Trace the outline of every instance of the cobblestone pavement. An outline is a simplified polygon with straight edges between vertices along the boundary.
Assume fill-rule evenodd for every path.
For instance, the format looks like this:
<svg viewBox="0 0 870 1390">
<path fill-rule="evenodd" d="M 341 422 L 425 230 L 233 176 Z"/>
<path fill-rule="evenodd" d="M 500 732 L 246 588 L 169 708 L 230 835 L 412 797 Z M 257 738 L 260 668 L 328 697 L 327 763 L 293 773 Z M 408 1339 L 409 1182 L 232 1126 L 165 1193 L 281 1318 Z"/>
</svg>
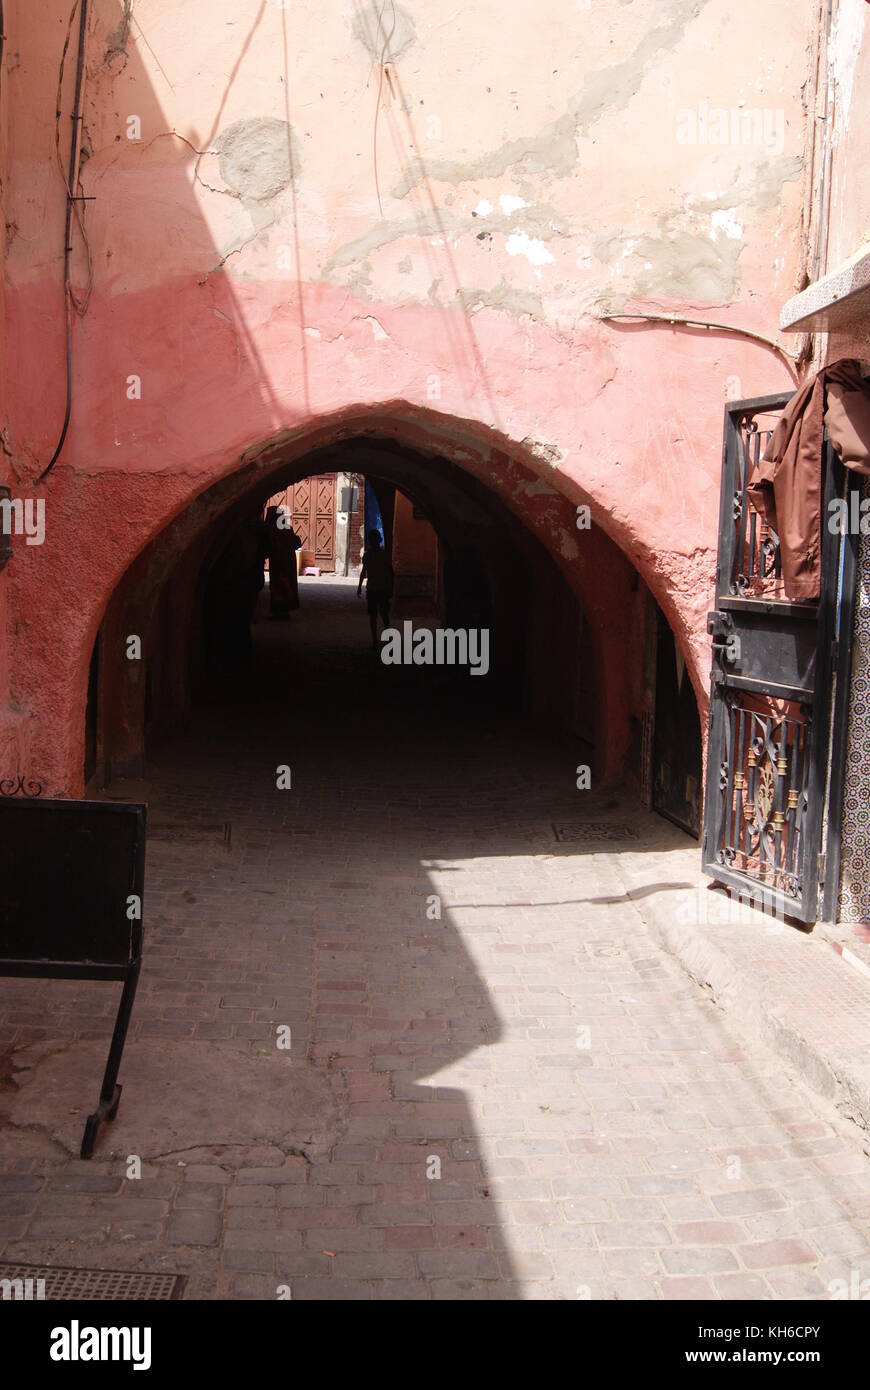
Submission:
<svg viewBox="0 0 870 1390">
<path fill-rule="evenodd" d="M 33 1055 L 106 1043 L 116 999 L 113 988 L 72 982 L 0 981 L 0 1246 L 5 1259 L 186 1272 L 189 1297 L 272 1297 L 285 1285 L 296 1299 L 826 1298 L 870 1280 L 870 1162 L 860 1135 L 817 1105 L 774 1057 L 741 1037 L 650 935 L 620 876 L 620 850 L 684 853 L 687 838 L 625 797 L 576 791 L 572 747 L 534 735 L 510 714 L 487 709 L 487 681 L 379 667 L 367 649 L 364 610 L 350 608 L 343 584 L 302 584 L 303 609 L 287 624 L 258 623 L 256 672 L 236 690 L 217 689 L 186 736 L 156 752 L 150 769 L 145 964 L 121 1077 L 128 1082 L 117 1121 L 102 1134 L 94 1160 L 82 1164 L 46 1126 L 8 1118 Z M 280 1142 L 244 1128 L 252 1069 L 280 1067 L 289 1115 L 305 1087 L 324 1090 L 323 1115 Z M 138 1055 L 165 1047 L 168 1069 L 193 1098 L 187 1137 L 177 1148 L 147 1099 L 128 1079 Z M 245 1086 L 212 1089 L 206 1075 L 233 1077 L 244 1060 Z M 144 1159 L 141 1179 L 127 1178 L 128 1142 Z M 99 1082 L 95 1072 L 90 1095 L 65 1097 L 69 1109 L 89 1109 Z M 277 765 L 292 767 L 292 789 L 276 790 Z M 291 1026 L 291 1050 L 276 1048 L 278 1026 Z"/>
</svg>

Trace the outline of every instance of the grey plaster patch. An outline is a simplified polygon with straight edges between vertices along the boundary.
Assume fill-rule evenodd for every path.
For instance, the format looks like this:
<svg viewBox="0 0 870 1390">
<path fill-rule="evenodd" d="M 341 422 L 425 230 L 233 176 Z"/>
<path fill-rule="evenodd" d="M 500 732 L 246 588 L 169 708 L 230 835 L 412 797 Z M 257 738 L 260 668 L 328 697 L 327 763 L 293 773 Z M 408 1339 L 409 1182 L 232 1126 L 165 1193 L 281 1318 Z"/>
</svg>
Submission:
<svg viewBox="0 0 870 1390">
<path fill-rule="evenodd" d="M 673 230 L 664 237 L 646 236 L 639 238 L 632 254 L 650 265 L 633 277 L 632 293 L 641 297 L 651 295 L 690 300 L 695 302 L 730 303 L 736 297 L 740 286 L 739 257 L 743 248 L 742 240 L 726 238 L 714 241 L 707 235 Z"/>
<path fill-rule="evenodd" d="M 739 258 L 744 246 L 743 238 L 712 238 L 709 234 L 675 227 L 671 219 L 661 218 L 658 233 L 605 232 L 592 239 L 592 253 L 603 263 L 610 264 L 623 257 L 644 268 L 633 271 L 626 265 L 622 275 L 610 285 L 611 297 L 602 296 L 597 307 L 605 312 L 618 312 L 631 298 L 648 296 L 686 299 L 704 303 L 730 303 L 737 296 L 741 282 Z"/>
<path fill-rule="evenodd" d="M 379 221 L 360 237 L 339 247 L 330 257 L 322 271 L 323 279 L 332 279 L 334 270 L 355 264 L 377 250 L 407 238 L 437 237 L 454 238 L 466 235 L 478 236 L 481 230 L 493 233 L 506 233 L 523 230 L 545 241 L 568 234 L 569 226 L 549 205 L 524 208 L 521 214 L 504 215 L 497 213 L 483 221 L 470 214 L 464 216 L 441 209 L 431 209 L 413 218 Z"/>
<path fill-rule="evenodd" d="M 741 281 L 739 259 L 744 246 L 743 238 L 712 238 L 707 231 L 691 231 L 675 224 L 686 215 L 681 211 L 660 218 L 657 234 L 637 234 L 625 230 L 601 232 L 591 240 L 593 256 L 609 265 L 626 254 L 650 265 L 612 286 L 614 297 L 598 299 L 599 312 L 618 312 L 631 297 L 665 295 L 711 303 L 729 303 L 738 295 Z M 732 171 L 730 182 L 719 192 L 694 198 L 688 210 L 690 220 L 720 210 L 728 211 L 734 208 L 771 209 L 781 200 L 783 184 L 800 178 L 803 164 L 798 156 L 760 159 Z"/>
<path fill-rule="evenodd" d="M 132 8 L 133 0 L 123 0 L 123 10 L 116 28 L 106 36 L 106 50 L 103 63 L 110 65 L 116 57 L 123 56 L 126 60 L 127 54 L 126 45 L 127 45 L 132 17 Z"/>
<path fill-rule="evenodd" d="M 669 4 L 659 3 L 653 12 L 653 17 L 664 16 L 643 34 L 632 53 L 621 62 L 585 75 L 581 92 L 572 107 L 579 134 L 585 135 L 608 110 L 616 112 L 625 108 L 637 93 L 654 60 L 674 50 L 683 38 L 690 23 L 697 18 L 711 0 L 672 0 Z"/>
<path fill-rule="evenodd" d="M 591 248 L 594 258 L 606 264 L 611 264 L 621 255 L 629 237 L 627 233 L 621 232 L 606 231 L 593 236 L 591 243 Z"/>
<path fill-rule="evenodd" d="M 503 276 L 497 285 L 487 290 L 464 288 L 457 292 L 457 303 L 467 312 L 478 307 L 489 307 L 516 317 L 530 316 L 538 319 L 544 315 L 543 301 L 539 295 L 512 287 Z"/>
<path fill-rule="evenodd" d="M 441 182 L 456 184 L 472 180 L 496 178 L 515 168 L 521 176 L 544 173 L 567 177 L 575 166 L 577 158 L 576 121 L 570 111 L 546 125 L 535 135 L 506 142 L 496 150 L 487 152 L 469 161 L 434 160 L 425 164 L 418 158 L 409 161 L 407 170 L 391 191 L 394 197 L 403 198 L 426 178 Z"/>
<path fill-rule="evenodd" d="M 730 184 L 720 193 L 711 196 L 703 195 L 693 200 L 692 207 L 710 211 L 725 210 L 737 206 L 748 205 L 760 209 L 770 209 L 778 204 L 782 196 L 783 183 L 797 181 L 803 175 L 803 159 L 799 156 L 780 156 L 775 158 L 760 159 L 748 166 L 740 166 L 733 172 Z"/>
<path fill-rule="evenodd" d="M 352 23 L 352 37 L 363 46 L 376 63 L 393 63 L 416 39 L 416 26 L 413 17 L 401 6 L 390 0 L 373 0 L 364 8 L 356 10 Z"/>
<path fill-rule="evenodd" d="M 506 142 L 497 148 L 469 161 L 432 161 L 424 167 L 419 161 L 408 170 L 392 191 L 395 197 L 404 197 L 425 178 L 456 184 L 474 179 L 500 177 L 510 168 L 518 166 L 524 174 L 537 171 L 565 177 L 576 165 L 578 136 L 586 134 L 606 112 L 622 111 L 637 93 L 655 59 L 677 48 L 691 22 L 697 17 L 711 0 L 661 0 L 653 15 L 664 15 L 642 35 L 630 56 L 619 63 L 585 74 L 579 94 L 572 100 L 566 113 L 547 125 L 536 135 Z"/>
<path fill-rule="evenodd" d="M 361 298 L 370 298 L 372 293 L 372 266 L 369 260 L 365 259 L 358 265 L 352 267 L 342 283 L 350 290 Z"/>
<path fill-rule="evenodd" d="M 240 119 L 222 131 L 214 145 L 219 157 L 219 169 L 222 180 L 230 189 L 241 197 L 264 201 L 274 197 L 287 187 L 298 171 L 300 159 L 298 144 L 290 126 L 284 121 L 274 117 L 258 118 Z"/>
</svg>

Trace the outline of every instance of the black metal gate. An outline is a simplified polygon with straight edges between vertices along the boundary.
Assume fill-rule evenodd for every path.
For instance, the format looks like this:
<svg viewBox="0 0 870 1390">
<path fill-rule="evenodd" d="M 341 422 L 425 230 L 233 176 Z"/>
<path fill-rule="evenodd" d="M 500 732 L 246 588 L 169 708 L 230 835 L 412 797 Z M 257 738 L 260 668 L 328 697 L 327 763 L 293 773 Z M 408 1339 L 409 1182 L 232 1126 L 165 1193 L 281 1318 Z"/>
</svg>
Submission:
<svg viewBox="0 0 870 1390">
<path fill-rule="evenodd" d="M 678 665 L 676 645 L 671 627 L 656 603 L 654 607 L 656 635 L 655 694 L 652 746 L 652 772 L 651 803 L 654 810 L 672 821 L 697 840 L 701 832 L 702 738 L 696 697 L 688 673 Z"/>
<path fill-rule="evenodd" d="M 790 394 L 733 402 L 726 407 L 715 611 L 708 616 L 708 629 L 714 637 L 702 863 L 704 873 L 748 895 L 756 905 L 808 922 L 816 921 L 826 864 L 822 852 L 833 684 L 847 682 L 850 641 L 836 642 L 841 627 L 850 636 L 855 577 L 855 538 L 841 537 L 822 524 L 820 599 L 816 602 L 787 600 L 783 588 L 778 537 L 749 503 L 746 486 Z M 843 493 L 845 470 L 827 441 L 823 461 L 823 519 L 829 515 L 828 502 Z M 839 875 L 839 818 L 831 814 L 828 830 L 828 870 Z M 829 891 L 825 896 L 826 908 L 836 899 Z"/>
</svg>

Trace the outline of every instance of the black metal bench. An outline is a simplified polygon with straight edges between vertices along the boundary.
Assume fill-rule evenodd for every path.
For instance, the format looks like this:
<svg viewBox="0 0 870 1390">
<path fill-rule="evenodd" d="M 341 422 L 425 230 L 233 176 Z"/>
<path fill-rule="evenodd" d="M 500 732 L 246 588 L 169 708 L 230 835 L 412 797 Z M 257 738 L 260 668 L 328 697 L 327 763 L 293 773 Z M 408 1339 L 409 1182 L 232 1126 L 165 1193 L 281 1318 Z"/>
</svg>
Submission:
<svg viewBox="0 0 870 1390">
<path fill-rule="evenodd" d="M 0 976 L 123 981 L 123 986 L 98 1105 L 86 1122 L 80 1157 L 91 1158 L 99 1125 L 116 1117 L 121 1091 L 117 1078 L 141 967 L 146 819 L 145 805 L 89 801 L 17 798 L 0 801 Z"/>
</svg>

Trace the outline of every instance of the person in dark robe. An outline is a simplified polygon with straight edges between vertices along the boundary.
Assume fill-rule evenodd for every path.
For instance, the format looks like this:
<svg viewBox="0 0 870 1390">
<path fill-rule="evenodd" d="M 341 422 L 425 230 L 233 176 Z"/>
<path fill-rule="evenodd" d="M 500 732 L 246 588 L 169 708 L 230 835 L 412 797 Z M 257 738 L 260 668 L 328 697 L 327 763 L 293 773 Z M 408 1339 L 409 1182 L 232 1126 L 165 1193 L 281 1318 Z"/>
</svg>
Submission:
<svg viewBox="0 0 870 1390">
<path fill-rule="evenodd" d="M 380 533 L 372 528 L 368 533 L 358 585 L 357 596 L 361 594 L 363 582 L 366 581 L 366 597 L 373 652 L 378 653 L 378 638 L 377 621 L 380 614 L 383 629 L 388 628 L 390 621 L 390 601 L 393 593 L 394 579 L 390 558 L 383 548 Z"/>
<path fill-rule="evenodd" d="M 212 568 L 207 587 L 204 609 L 204 631 L 208 662 L 212 669 L 228 672 L 238 671 L 250 663 L 253 653 L 250 629 L 258 596 L 264 584 L 261 515 L 257 514 L 242 523 L 232 535 Z"/>
<path fill-rule="evenodd" d="M 274 619 L 288 619 L 292 611 L 299 607 L 296 553 L 302 542 L 284 514 L 275 506 L 270 506 L 266 513 L 266 536 L 269 567 L 270 617 Z"/>
</svg>

